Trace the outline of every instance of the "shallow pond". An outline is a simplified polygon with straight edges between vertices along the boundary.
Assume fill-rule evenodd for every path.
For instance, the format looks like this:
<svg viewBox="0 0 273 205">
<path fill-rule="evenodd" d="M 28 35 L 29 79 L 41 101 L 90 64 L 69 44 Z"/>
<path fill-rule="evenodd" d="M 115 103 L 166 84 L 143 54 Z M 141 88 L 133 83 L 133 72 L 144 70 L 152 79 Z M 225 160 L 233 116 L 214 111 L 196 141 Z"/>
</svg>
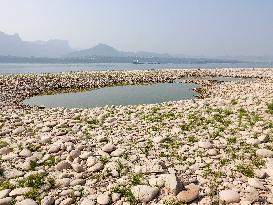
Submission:
<svg viewBox="0 0 273 205">
<path fill-rule="evenodd" d="M 55 107 L 78 108 L 85 108 L 100 107 L 108 105 L 110 106 L 113 105 L 117 106 L 120 105 L 126 105 L 149 104 L 160 103 L 170 101 L 175 101 L 195 98 L 197 93 L 192 90 L 198 86 L 193 83 L 157 83 L 159 84 L 145 85 L 133 85 L 123 86 L 107 87 L 99 89 L 89 91 L 72 93 L 64 93 L 53 95 L 36 96 L 29 99 L 24 100 L 23 103 L 31 106 L 38 105 L 42 105 L 46 107 Z"/>
</svg>

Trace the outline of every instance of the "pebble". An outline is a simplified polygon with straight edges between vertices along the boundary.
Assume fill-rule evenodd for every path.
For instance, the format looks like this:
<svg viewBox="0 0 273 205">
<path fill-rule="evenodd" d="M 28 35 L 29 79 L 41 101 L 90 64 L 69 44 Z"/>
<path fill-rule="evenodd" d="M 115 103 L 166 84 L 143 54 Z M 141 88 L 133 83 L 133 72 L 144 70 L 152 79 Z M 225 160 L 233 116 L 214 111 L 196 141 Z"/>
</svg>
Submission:
<svg viewBox="0 0 273 205">
<path fill-rule="evenodd" d="M 97 198 L 97 203 L 102 205 L 106 205 L 110 203 L 110 198 L 109 194 L 105 193 L 101 194 L 99 194 Z"/>
<path fill-rule="evenodd" d="M 16 204 L 21 205 L 37 205 L 37 203 L 32 199 L 25 199 L 23 200 Z"/>
<path fill-rule="evenodd" d="M 69 205 L 73 204 L 74 200 L 72 198 L 68 198 L 66 199 L 62 201 L 61 201 L 60 205 Z"/>
<path fill-rule="evenodd" d="M 272 157 L 273 155 L 273 151 L 265 149 L 258 149 L 256 152 L 257 156 L 264 157 Z"/>
<path fill-rule="evenodd" d="M 59 162 L 56 166 L 56 170 L 61 171 L 65 169 L 71 169 L 72 167 L 72 166 L 69 162 L 65 161 L 61 161 L 63 162 Z"/>
<path fill-rule="evenodd" d="M 136 185 L 138 186 L 133 186 L 131 189 L 132 192 L 136 198 L 143 202 L 148 202 L 155 198 L 159 191 L 159 189 L 158 188 L 145 185 Z"/>
<path fill-rule="evenodd" d="M 222 202 L 231 203 L 238 203 L 240 200 L 240 195 L 234 190 L 223 190 L 219 192 L 219 197 Z"/>
<path fill-rule="evenodd" d="M 41 201 L 41 205 L 53 205 L 55 201 L 53 197 L 49 196 L 45 196 Z"/>
<path fill-rule="evenodd" d="M 4 198 L 8 196 L 11 190 L 12 189 L 6 189 L 1 191 L 0 192 L 0 199 Z"/>
<path fill-rule="evenodd" d="M 110 144 L 105 144 L 107 145 L 103 146 L 102 151 L 109 153 L 115 150 L 116 146 L 115 148 L 115 145 L 108 143 Z"/>
<path fill-rule="evenodd" d="M 260 179 L 254 178 L 249 178 L 248 180 L 248 184 L 253 187 L 256 188 L 264 190 L 266 189 L 264 185 L 258 180 Z"/>
<path fill-rule="evenodd" d="M 13 198 L 11 197 L 8 197 L 0 199 L 0 205 L 8 205 L 12 202 Z"/>
<path fill-rule="evenodd" d="M 191 184 L 186 187 L 187 190 L 185 191 L 181 191 L 177 196 L 178 200 L 183 203 L 188 203 L 193 201 L 198 198 L 199 194 L 199 187 L 195 185 Z"/>
</svg>

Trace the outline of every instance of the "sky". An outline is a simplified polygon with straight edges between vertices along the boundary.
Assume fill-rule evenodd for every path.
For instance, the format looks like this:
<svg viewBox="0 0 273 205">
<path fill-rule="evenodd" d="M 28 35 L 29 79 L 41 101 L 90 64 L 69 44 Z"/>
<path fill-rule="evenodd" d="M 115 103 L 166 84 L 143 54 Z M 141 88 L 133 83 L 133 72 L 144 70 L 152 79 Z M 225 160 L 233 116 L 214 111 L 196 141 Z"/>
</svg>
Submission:
<svg viewBox="0 0 273 205">
<path fill-rule="evenodd" d="M 70 45 L 74 48 L 88 48 L 100 43 L 104 43 L 124 51 L 150 51 L 163 53 L 193 55 L 198 56 L 236 56 L 240 55 L 273 56 L 273 0 L 0 0 L 0 31 L 11 34 L 18 33 L 22 39 L 27 41 L 57 39 L 68 40 Z"/>
</svg>

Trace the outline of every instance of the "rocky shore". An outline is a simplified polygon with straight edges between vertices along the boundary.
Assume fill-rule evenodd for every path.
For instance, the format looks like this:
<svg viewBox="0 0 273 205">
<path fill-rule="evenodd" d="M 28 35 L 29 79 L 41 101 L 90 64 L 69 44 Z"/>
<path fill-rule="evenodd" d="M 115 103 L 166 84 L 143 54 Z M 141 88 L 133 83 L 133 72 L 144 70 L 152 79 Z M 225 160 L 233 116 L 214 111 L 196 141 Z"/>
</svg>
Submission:
<svg viewBox="0 0 273 205">
<path fill-rule="evenodd" d="M 273 71 L 269 69 L 198 69 L 192 70 L 130 71 L 96 72 L 77 72 L 52 74 L 0 75 L 0 205 L 12 204 L 25 205 L 33 205 L 37 204 L 48 205 L 54 204 L 67 205 L 73 204 L 88 205 L 98 204 L 102 205 L 111 204 L 121 205 L 134 204 L 156 204 L 161 205 L 198 204 L 202 205 L 217 204 L 273 204 Z M 172 82 L 179 78 L 224 76 L 248 78 L 258 78 L 254 81 L 215 82 L 204 80 L 191 80 L 201 85 L 198 89 L 201 98 L 189 100 L 149 105 L 122 106 L 88 109 L 46 108 L 25 106 L 20 103 L 26 98 L 40 94 L 95 89 L 108 86 L 165 82 Z"/>
</svg>

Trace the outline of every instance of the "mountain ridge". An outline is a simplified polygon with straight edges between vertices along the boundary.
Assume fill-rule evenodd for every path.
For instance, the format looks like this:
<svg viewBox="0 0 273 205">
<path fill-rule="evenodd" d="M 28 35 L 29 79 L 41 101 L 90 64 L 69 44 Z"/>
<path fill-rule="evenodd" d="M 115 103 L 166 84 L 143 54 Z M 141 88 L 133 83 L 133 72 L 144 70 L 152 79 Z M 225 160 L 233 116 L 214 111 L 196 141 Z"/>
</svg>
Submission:
<svg viewBox="0 0 273 205">
<path fill-rule="evenodd" d="M 17 33 L 13 34 L 10 35 L 0 31 L 0 55 L 4 56 L 11 55 L 9 56 L 28 57 L 60 57 L 66 54 L 67 53 L 74 51 L 73 50 L 69 45 L 68 41 L 63 40 L 53 39 L 46 41 L 23 41 Z"/>
</svg>

